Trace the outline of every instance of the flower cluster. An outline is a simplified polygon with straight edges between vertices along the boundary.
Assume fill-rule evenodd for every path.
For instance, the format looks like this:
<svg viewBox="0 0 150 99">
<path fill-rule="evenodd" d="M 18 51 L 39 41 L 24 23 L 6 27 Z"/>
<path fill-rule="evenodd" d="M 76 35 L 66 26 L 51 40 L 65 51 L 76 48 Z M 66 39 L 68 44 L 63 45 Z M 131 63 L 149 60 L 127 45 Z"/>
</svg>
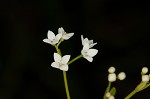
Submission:
<svg viewBox="0 0 150 99">
<path fill-rule="evenodd" d="M 150 79 L 150 74 L 148 75 L 147 76 L 148 70 L 148 68 L 147 67 L 143 67 L 141 73 L 142 77 L 141 77 L 143 82 L 148 82 Z"/>
<path fill-rule="evenodd" d="M 68 64 L 76 60 L 77 60 L 77 59 L 82 57 L 86 59 L 90 62 L 94 61 L 93 60 L 93 58 L 98 52 L 98 50 L 96 49 L 92 49 L 93 46 L 97 44 L 98 43 L 93 43 L 93 40 L 88 40 L 88 38 L 83 38 L 83 35 L 81 35 L 81 40 L 83 47 L 81 51 L 81 55 L 80 55 L 72 60 L 70 61 L 69 62 L 71 55 L 66 55 L 62 56 L 61 53 L 60 49 L 58 48 L 59 44 L 65 40 L 67 40 L 73 36 L 75 34 L 73 33 L 69 33 L 65 32 L 65 31 L 62 27 L 58 29 L 58 34 L 55 35 L 52 31 L 49 30 L 47 34 L 47 38 L 42 41 L 49 44 L 54 45 L 57 51 L 57 53 L 54 53 L 54 62 L 52 62 L 51 66 L 58 69 L 65 71 L 68 71 Z"/>
<path fill-rule="evenodd" d="M 140 85 L 139 83 L 135 89 L 135 92 L 138 92 L 143 90 L 149 87 L 150 85 L 149 81 L 150 79 L 150 74 L 148 75 L 147 76 L 148 70 L 148 68 L 147 67 L 143 67 L 141 71 L 141 76 L 142 82 L 141 80 Z"/>
<path fill-rule="evenodd" d="M 75 34 L 73 33 L 66 33 L 62 27 L 58 29 L 58 34 L 56 35 L 51 31 L 49 30 L 47 34 L 47 37 L 49 38 L 44 39 L 43 42 L 53 45 L 57 44 L 60 40 L 60 39 L 64 40 L 68 40 L 70 38 Z"/>
<path fill-rule="evenodd" d="M 117 77 L 119 80 L 124 80 L 126 78 L 126 74 L 123 72 L 121 72 L 117 75 L 119 76 L 116 76 L 115 71 L 116 70 L 115 67 L 110 67 L 108 70 L 109 74 L 108 75 L 108 80 L 109 82 L 113 82 L 116 81 Z"/>
</svg>

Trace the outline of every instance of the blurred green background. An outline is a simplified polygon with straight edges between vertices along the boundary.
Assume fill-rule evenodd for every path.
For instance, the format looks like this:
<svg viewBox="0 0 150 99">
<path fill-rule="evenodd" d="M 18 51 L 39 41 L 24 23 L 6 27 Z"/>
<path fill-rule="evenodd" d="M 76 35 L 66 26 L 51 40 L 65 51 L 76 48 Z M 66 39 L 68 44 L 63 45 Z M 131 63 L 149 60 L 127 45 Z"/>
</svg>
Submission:
<svg viewBox="0 0 150 99">
<path fill-rule="evenodd" d="M 150 67 L 150 39 L 149 35 L 150 31 L 150 6 L 147 0 L 142 0 L 139 1 L 133 0 L 60 0 L 1 0 L 0 3 L 0 53 L 0 99 L 66 99 L 65 89 L 64 87 L 62 71 L 51 67 L 50 65 L 53 60 L 53 54 L 56 50 L 50 45 L 42 42 L 42 40 L 47 37 L 47 31 L 51 30 L 56 33 L 59 27 L 63 27 L 68 32 L 74 32 L 75 34 L 72 38 L 64 42 L 60 46 L 63 54 L 71 54 L 71 58 L 75 57 L 80 54 L 82 48 L 80 36 L 83 35 L 93 40 L 98 43 L 94 48 L 98 49 L 99 53 L 94 57 L 94 61 L 90 64 L 86 59 L 81 59 L 71 64 L 67 73 L 70 92 L 72 99 L 102 99 L 107 83 L 107 69 L 111 66 L 115 66 L 117 70 L 116 73 L 123 71 L 127 73 L 127 78 L 123 81 L 118 81 L 113 84 L 117 89 L 116 99 L 122 99 L 132 91 L 140 81 L 141 77 L 140 73 L 143 66 Z M 149 99 L 150 95 L 150 88 L 148 88 L 133 97 L 133 99 Z"/>
</svg>

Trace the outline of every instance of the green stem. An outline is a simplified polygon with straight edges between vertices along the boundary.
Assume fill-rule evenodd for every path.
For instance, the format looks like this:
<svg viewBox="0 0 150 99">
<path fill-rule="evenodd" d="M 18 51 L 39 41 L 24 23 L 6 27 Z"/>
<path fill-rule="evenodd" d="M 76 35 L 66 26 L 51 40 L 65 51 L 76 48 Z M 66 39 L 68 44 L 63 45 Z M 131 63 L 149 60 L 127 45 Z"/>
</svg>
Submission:
<svg viewBox="0 0 150 99">
<path fill-rule="evenodd" d="M 68 87 L 67 78 L 66 71 L 63 71 L 63 75 L 65 88 L 67 97 L 67 99 L 70 99 L 69 88 Z M 62 56 L 60 49 L 59 50 L 58 45 L 54 45 L 58 54 L 61 56 Z"/>
<path fill-rule="evenodd" d="M 111 82 L 109 82 L 105 92 L 103 98 L 104 99 L 108 99 L 106 97 L 106 93 L 109 92 L 111 86 Z"/>
<path fill-rule="evenodd" d="M 54 45 L 55 48 L 57 52 L 60 56 L 62 56 L 61 52 L 57 45 Z"/>
<path fill-rule="evenodd" d="M 57 48 L 63 40 L 62 38 L 61 38 L 57 45 Z"/>
<path fill-rule="evenodd" d="M 137 93 L 136 89 L 135 91 L 134 89 L 128 96 L 123 99 L 130 99 L 133 95 Z"/>
<path fill-rule="evenodd" d="M 69 88 L 68 87 L 67 78 L 66 71 L 63 71 L 64 82 L 66 91 L 67 99 L 70 99 Z"/>
<path fill-rule="evenodd" d="M 80 58 L 84 56 L 82 55 L 80 55 L 76 57 L 75 58 L 68 62 L 68 65 Z"/>
</svg>

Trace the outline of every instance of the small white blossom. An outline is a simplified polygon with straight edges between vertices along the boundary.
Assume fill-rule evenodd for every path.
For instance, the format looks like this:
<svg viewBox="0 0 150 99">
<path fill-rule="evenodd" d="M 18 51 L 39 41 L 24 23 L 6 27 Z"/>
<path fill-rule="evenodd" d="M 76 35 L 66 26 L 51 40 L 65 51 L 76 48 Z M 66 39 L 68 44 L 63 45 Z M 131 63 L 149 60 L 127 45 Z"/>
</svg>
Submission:
<svg viewBox="0 0 150 99">
<path fill-rule="evenodd" d="M 55 68 L 57 68 L 64 71 L 68 71 L 68 64 L 67 64 L 70 58 L 70 55 L 66 55 L 62 57 L 57 53 L 54 53 L 54 61 L 56 61 L 52 63 L 51 66 Z"/>
<path fill-rule="evenodd" d="M 114 96 L 111 96 L 107 99 L 115 99 L 115 97 Z"/>
<path fill-rule="evenodd" d="M 147 67 L 143 67 L 142 70 L 142 74 L 146 74 L 148 72 L 148 68 Z"/>
<path fill-rule="evenodd" d="M 120 80 L 124 80 L 126 78 L 126 74 L 124 72 L 120 72 L 118 75 L 118 79 Z"/>
<path fill-rule="evenodd" d="M 66 33 L 62 27 L 58 29 L 58 33 L 61 34 L 62 34 L 62 38 L 65 40 L 67 40 L 73 36 L 75 34 L 73 33 Z"/>
<path fill-rule="evenodd" d="M 81 53 L 85 59 L 86 59 L 90 62 L 94 61 L 93 60 L 93 58 L 98 52 L 98 50 L 96 49 L 89 49 L 89 44 L 87 43 L 85 43 L 82 50 L 81 49 Z"/>
<path fill-rule="evenodd" d="M 113 82 L 116 81 L 116 74 L 115 73 L 112 73 L 108 74 L 108 80 L 109 82 Z"/>
<path fill-rule="evenodd" d="M 91 48 L 98 43 L 93 43 L 93 40 L 88 40 L 88 38 L 83 38 L 83 35 L 81 35 L 81 39 L 83 47 L 87 42 L 89 44 L 89 48 Z"/>
<path fill-rule="evenodd" d="M 115 71 L 115 67 L 110 67 L 108 70 L 109 73 L 114 73 Z"/>
<path fill-rule="evenodd" d="M 148 82 L 150 78 L 149 79 L 149 75 L 142 75 L 142 81 L 144 82 Z"/>
<path fill-rule="evenodd" d="M 48 43 L 52 45 L 57 44 L 62 36 L 62 34 L 57 34 L 55 37 L 55 35 L 52 31 L 48 31 L 47 36 L 49 38 L 44 39 L 43 42 Z"/>
</svg>

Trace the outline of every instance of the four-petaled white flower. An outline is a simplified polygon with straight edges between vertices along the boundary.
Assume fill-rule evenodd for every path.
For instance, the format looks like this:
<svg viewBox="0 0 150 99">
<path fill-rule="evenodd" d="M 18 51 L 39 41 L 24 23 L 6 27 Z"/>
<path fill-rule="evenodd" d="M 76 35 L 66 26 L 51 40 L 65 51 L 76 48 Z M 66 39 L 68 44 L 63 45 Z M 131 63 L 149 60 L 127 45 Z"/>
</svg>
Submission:
<svg viewBox="0 0 150 99">
<path fill-rule="evenodd" d="M 90 49 L 90 47 L 88 43 L 85 43 L 82 50 L 81 49 L 81 53 L 85 59 L 86 59 L 90 62 L 94 61 L 93 60 L 93 58 L 98 52 L 98 50 L 96 49 Z"/>
<path fill-rule="evenodd" d="M 55 68 L 57 68 L 64 71 L 68 71 L 68 64 L 67 64 L 70 58 L 70 55 L 66 55 L 62 57 L 57 53 L 54 53 L 54 61 L 56 61 L 52 63 L 51 66 Z"/>
<path fill-rule="evenodd" d="M 89 48 L 91 48 L 98 43 L 93 43 L 93 40 L 88 40 L 88 38 L 83 38 L 83 35 L 81 35 L 81 39 L 83 47 L 87 42 L 89 44 Z"/>
<path fill-rule="evenodd" d="M 49 38 L 44 39 L 43 42 L 48 43 L 52 45 L 53 45 L 57 44 L 62 36 L 62 34 L 57 34 L 55 37 L 55 35 L 52 31 L 48 31 L 47 36 Z"/>
<path fill-rule="evenodd" d="M 58 29 L 58 33 L 63 35 L 62 36 L 61 38 L 65 40 L 67 40 L 73 36 L 75 34 L 73 33 L 66 33 L 62 27 Z"/>
</svg>

